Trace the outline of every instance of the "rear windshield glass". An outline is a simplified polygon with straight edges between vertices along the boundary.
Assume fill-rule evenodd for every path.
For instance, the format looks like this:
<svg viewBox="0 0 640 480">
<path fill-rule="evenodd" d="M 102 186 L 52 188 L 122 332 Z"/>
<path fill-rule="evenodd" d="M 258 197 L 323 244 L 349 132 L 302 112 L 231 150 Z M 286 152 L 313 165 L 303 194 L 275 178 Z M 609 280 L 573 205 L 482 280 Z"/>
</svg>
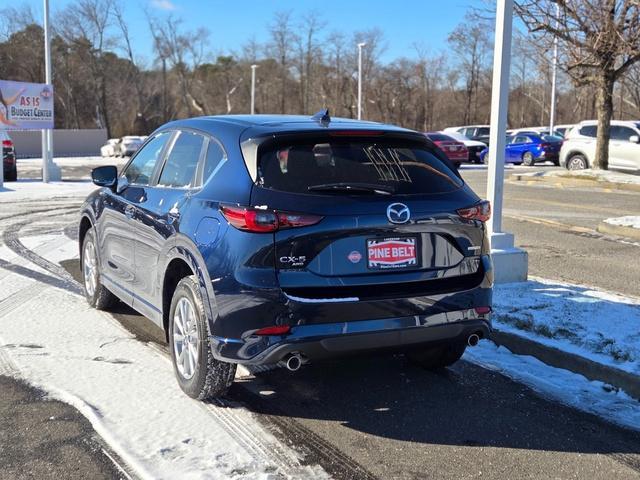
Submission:
<svg viewBox="0 0 640 480">
<path fill-rule="evenodd" d="M 543 141 L 552 143 L 559 142 L 563 141 L 562 137 L 547 135 L 545 135 L 541 137 Z"/>
<path fill-rule="evenodd" d="M 461 187 L 464 183 L 445 163 L 420 144 L 400 141 L 381 141 L 366 139 L 359 140 L 342 139 L 338 141 L 279 144 L 263 147 L 259 151 L 258 178 L 256 183 L 265 188 L 295 193 L 323 195 L 342 194 L 393 194 L 400 195 L 450 192 Z"/>
<path fill-rule="evenodd" d="M 446 135 L 442 134 L 434 134 L 430 133 L 426 135 L 430 140 L 435 141 L 451 141 L 454 140 L 450 137 Z"/>
</svg>

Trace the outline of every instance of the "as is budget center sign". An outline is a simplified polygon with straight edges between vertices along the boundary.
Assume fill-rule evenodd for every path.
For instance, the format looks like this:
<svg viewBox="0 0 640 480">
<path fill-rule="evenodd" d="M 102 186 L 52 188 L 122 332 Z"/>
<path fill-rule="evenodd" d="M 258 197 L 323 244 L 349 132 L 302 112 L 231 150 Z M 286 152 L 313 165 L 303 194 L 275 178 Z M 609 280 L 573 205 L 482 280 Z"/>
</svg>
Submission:
<svg viewBox="0 0 640 480">
<path fill-rule="evenodd" d="M 54 123 L 54 111 L 53 90 L 52 85 L 0 80 L 0 130 L 18 129 L 25 130 L 53 129 Z"/>
</svg>

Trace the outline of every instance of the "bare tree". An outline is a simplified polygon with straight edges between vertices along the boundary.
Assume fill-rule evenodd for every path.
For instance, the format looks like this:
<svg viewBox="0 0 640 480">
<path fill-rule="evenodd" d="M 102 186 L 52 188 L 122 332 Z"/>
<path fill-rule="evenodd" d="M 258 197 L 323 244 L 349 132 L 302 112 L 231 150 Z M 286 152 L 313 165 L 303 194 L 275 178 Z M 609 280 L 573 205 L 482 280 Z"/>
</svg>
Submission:
<svg viewBox="0 0 640 480">
<path fill-rule="evenodd" d="M 289 75 L 290 59 L 292 48 L 297 39 L 297 35 L 293 31 L 292 26 L 291 11 L 279 12 L 275 14 L 274 20 L 270 27 L 271 41 L 270 49 L 273 54 L 279 63 L 280 70 L 279 74 L 280 78 L 280 113 L 286 113 L 286 97 L 291 94 L 287 90 L 287 83 Z"/>
<path fill-rule="evenodd" d="M 550 42 L 557 37 L 563 53 L 561 57 L 564 67 L 579 87 L 590 84 L 596 86 L 596 102 L 598 125 L 596 152 L 593 168 L 600 169 L 608 169 L 609 136 L 610 124 L 613 113 L 613 93 L 616 82 L 626 73 L 628 69 L 640 60 L 640 8 L 637 0 L 522 0 L 516 3 L 516 10 L 531 32 L 537 35 L 540 40 Z"/>
</svg>

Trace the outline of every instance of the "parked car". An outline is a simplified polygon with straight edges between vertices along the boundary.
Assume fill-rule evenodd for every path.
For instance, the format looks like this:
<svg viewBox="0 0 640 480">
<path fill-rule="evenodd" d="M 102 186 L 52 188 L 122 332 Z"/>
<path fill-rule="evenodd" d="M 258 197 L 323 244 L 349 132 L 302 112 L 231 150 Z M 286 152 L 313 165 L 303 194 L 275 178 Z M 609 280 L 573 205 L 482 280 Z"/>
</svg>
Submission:
<svg viewBox="0 0 640 480">
<path fill-rule="evenodd" d="M 443 132 L 447 133 L 450 132 L 455 132 L 460 133 L 472 140 L 479 141 L 489 146 L 489 141 L 490 127 L 487 125 L 473 125 L 471 126 L 449 127 L 444 129 Z"/>
<path fill-rule="evenodd" d="M 105 310 L 117 297 L 151 319 L 165 331 L 178 383 L 187 395 L 201 399 L 223 395 L 233 380 L 237 364 L 282 364 L 294 371 L 306 362 L 346 354 L 400 350 L 425 368 L 442 368 L 458 360 L 466 348 L 489 334 L 493 276 L 485 224 L 491 211 L 488 202 L 482 201 L 422 134 L 394 126 L 330 118 L 327 111 L 311 116 L 217 116 L 178 120 L 158 128 L 118 175 L 115 165 L 93 169 L 93 182 L 102 187 L 88 196 L 80 211 L 79 238 L 85 296 L 90 305 Z"/>
<path fill-rule="evenodd" d="M 446 132 L 441 132 L 460 142 L 464 144 L 468 151 L 468 157 L 467 161 L 473 163 L 482 163 L 482 159 L 480 157 L 480 152 L 487 148 L 487 144 L 475 140 L 471 140 L 462 134 L 457 132 L 451 131 Z"/>
<path fill-rule="evenodd" d="M 115 156 L 126 157 L 133 155 L 140 147 L 144 141 L 146 137 L 134 136 L 125 136 L 116 144 L 115 151 Z"/>
<path fill-rule="evenodd" d="M 17 181 L 17 167 L 16 154 L 13 142 L 6 131 L 0 130 L 0 141 L 2 145 L 2 155 L 4 178 L 5 181 Z"/>
<path fill-rule="evenodd" d="M 552 135 L 548 127 L 533 127 L 531 128 L 523 128 L 507 130 L 507 134 L 512 136 L 514 135 L 532 133 L 532 134 L 552 136 L 563 138 L 564 136 L 563 132 L 562 132 L 555 128 Z"/>
<path fill-rule="evenodd" d="M 539 161 L 551 161 L 558 166 L 559 162 L 559 154 L 562 144 L 562 139 L 558 137 L 552 136 L 540 135 L 532 133 L 521 133 L 516 135 L 508 136 L 506 141 L 505 150 L 505 163 L 512 163 L 516 165 L 524 164 L 530 166 Z M 483 162 L 487 163 L 488 159 L 488 149 L 485 149 L 481 154 Z"/>
<path fill-rule="evenodd" d="M 116 156 L 116 150 L 118 143 L 119 145 L 120 139 L 118 138 L 107 139 L 107 143 L 100 148 L 101 156 L 104 157 L 111 157 Z"/>
<path fill-rule="evenodd" d="M 448 135 L 438 132 L 428 132 L 424 135 L 437 145 L 454 165 L 458 169 L 463 161 L 468 161 L 469 155 L 467 147 L 461 142 Z"/>
<path fill-rule="evenodd" d="M 640 171 L 640 121 L 626 121 L 612 120 L 610 130 L 609 155 L 608 163 L 610 168 L 632 171 Z M 572 170 L 576 170 L 590 168 L 595 158 L 597 129 L 597 121 L 583 121 L 568 132 L 560 153 L 560 165 Z"/>
</svg>

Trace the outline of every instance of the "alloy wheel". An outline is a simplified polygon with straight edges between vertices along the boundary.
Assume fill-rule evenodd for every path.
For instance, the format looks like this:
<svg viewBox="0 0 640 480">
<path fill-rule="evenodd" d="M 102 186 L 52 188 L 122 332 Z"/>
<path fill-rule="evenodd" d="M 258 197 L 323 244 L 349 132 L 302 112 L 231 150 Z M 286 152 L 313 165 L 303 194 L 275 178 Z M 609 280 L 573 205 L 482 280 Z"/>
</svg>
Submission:
<svg viewBox="0 0 640 480">
<path fill-rule="evenodd" d="M 198 328 L 195 310 L 191 301 L 187 297 L 183 297 L 178 300 L 175 308 L 173 320 L 173 345 L 176 364 L 178 371 L 182 377 L 188 380 L 194 376 L 196 367 L 198 360 L 199 349 Z"/>
<path fill-rule="evenodd" d="M 98 278 L 97 261 L 96 253 L 94 244 L 92 241 L 88 241 L 84 247 L 83 258 L 83 272 L 85 288 L 89 296 L 92 297 L 96 290 Z"/>
</svg>

